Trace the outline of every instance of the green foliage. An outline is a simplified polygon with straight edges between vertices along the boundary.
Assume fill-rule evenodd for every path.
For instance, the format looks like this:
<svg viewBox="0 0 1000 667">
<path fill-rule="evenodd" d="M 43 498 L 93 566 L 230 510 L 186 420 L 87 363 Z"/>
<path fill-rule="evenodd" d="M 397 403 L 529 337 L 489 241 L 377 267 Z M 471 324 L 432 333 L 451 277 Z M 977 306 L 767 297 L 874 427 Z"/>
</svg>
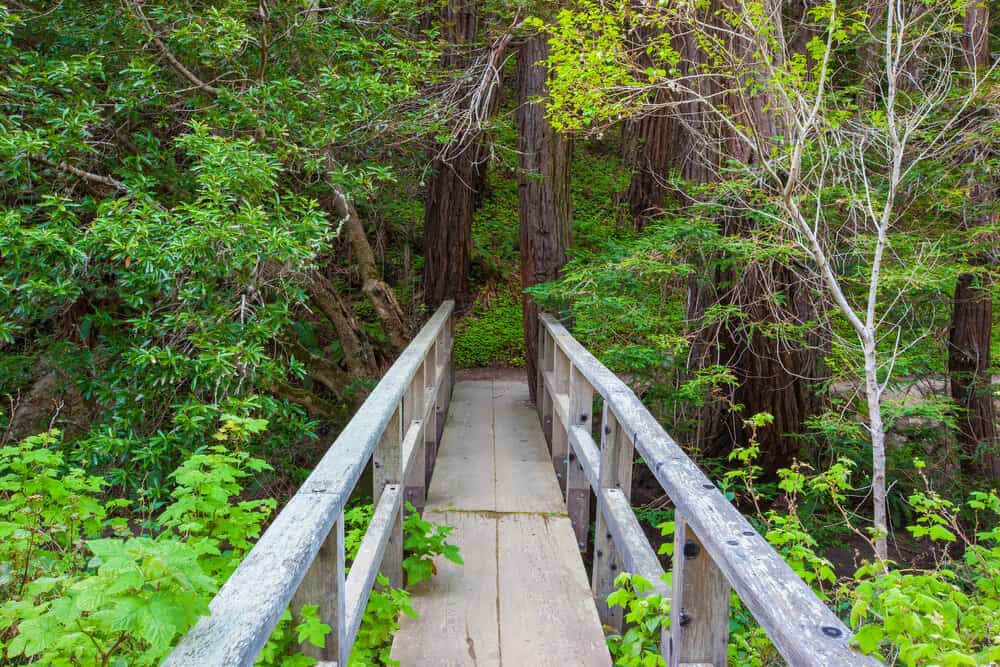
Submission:
<svg viewBox="0 0 1000 667">
<path fill-rule="evenodd" d="M 176 482 L 172 503 L 156 516 L 144 520 L 139 534 L 132 534 L 135 518 L 123 513 L 130 501 L 100 499 L 105 481 L 68 465 L 57 448 L 57 431 L 32 437 L 17 445 L 0 448 L 0 591 L 6 601 L 0 606 L 0 653 L 10 664 L 159 664 L 182 634 L 208 611 L 208 603 L 249 549 L 275 505 L 273 500 L 239 500 L 243 480 L 267 468 L 263 461 L 218 445 L 205 454 L 192 455 L 172 475 Z M 351 665 L 392 664 L 388 654 L 401 612 L 414 616 L 407 591 L 389 587 L 382 577 L 372 592 L 352 654 Z M 331 629 L 318 618 L 316 606 L 306 606 L 295 623 L 286 610 L 257 663 L 285 667 L 303 667 L 316 662 L 298 652 L 303 641 L 322 648 Z M 423 521 L 410 505 L 405 523 L 405 568 L 411 585 L 434 575 L 433 558 L 439 555 L 461 565 L 458 548 L 445 540 L 452 528 Z M 353 559 L 372 515 L 371 504 L 354 507 L 345 512 L 347 557 Z M 261 431 L 266 423 L 230 419 L 217 432 L 218 439 L 238 440 L 240 433 Z"/>
<path fill-rule="evenodd" d="M 454 353 L 455 363 L 458 368 L 501 366 L 521 366 L 524 362 L 524 346 L 521 303 L 517 296 L 505 293 L 495 298 L 490 306 L 485 305 L 482 298 L 475 304 L 472 313 L 458 323 L 455 332 Z"/>
<path fill-rule="evenodd" d="M 146 521 L 140 533 L 134 535 L 127 515 L 115 516 L 129 505 L 128 501 L 100 499 L 105 482 L 67 464 L 56 446 L 57 432 L 35 436 L 0 450 L 0 547 L 4 564 L 0 569 L 0 591 L 6 601 L 0 606 L 1 650 L 11 664 L 38 662 L 46 664 L 159 664 L 176 640 L 208 609 L 208 601 L 244 554 L 274 506 L 273 501 L 232 501 L 242 490 L 239 480 L 267 466 L 260 460 L 216 446 L 211 453 L 193 456 L 177 470 L 173 502 L 156 520 Z"/>
<path fill-rule="evenodd" d="M 878 564 L 866 564 L 856 574 L 857 584 L 852 593 L 851 624 L 858 629 L 854 640 L 862 650 L 886 660 L 894 658 L 905 665 L 988 665 L 1000 661 L 1000 528 L 997 520 L 1000 515 L 1000 496 L 996 491 L 971 493 L 965 507 L 975 513 L 975 526 L 993 526 L 967 535 L 958 518 L 961 508 L 929 489 L 913 495 L 909 498 L 918 516 L 916 524 L 908 528 L 915 537 L 926 537 L 934 547 L 960 542 L 964 548 L 960 558 L 954 560 L 945 548 L 936 567 L 924 569 L 888 569 Z"/>
<path fill-rule="evenodd" d="M 623 572 L 614 579 L 615 590 L 607 597 L 608 607 L 621 607 L 627 630 L 621 635 L 609 635 L 607 642 L 615 665 L 623 667 L 664 667 L 664 662 L 660 652 L 661 631 L 670 627 L 670 600 L 655 593 L 651 583 L 639 575 Z M 668 575 L 665 579 L 668 586 L 671 580 Z"/>
<path fill-rule="evenodd" d="M 413 585 L 430 578 L 437 573 L 433 558 L 439 555 L 456 564 L 463 564 L 458 547 L 447 542 L 447 538 L 454 529 L 452 526 L 437 525 L 423 519 L 411 504 L 406 504 L 408 512 L 404 520 L 404 550 L 407 554 L 402 563 L 407 579 L 407 585 Z"/>
<path fill-rule="evenodd" d="M 853 464 L 845 458 L 819 473 L 800 463 L 779 471 L 780 510 L 758 508 L 756 449 L 748 448 L 733 455 L 750 470 L 731 470 L 726 481 L 737 490 L 737 497 L 750 500 L 758 512 L 754 518 L 769 543 L 826 604 L 843 613 L 856 632 L 853 642 L 862 650 L 891 665 L 993 665 L 1000 655 L 1000 526 L 1000 494 L 973 490 L 964 506 L 940 497 L 924 478 L 925 489 L 907 499 L 917 519 L 907 530 L 934 552 L 933 564 L 926 567 L 898 567 L 892 562 L 865 562 L 852 577 L 836 578 L 832 564 L 820 553 L 820 546 L 799 510 L 808 498 L 824 497 L 854 532 L 859 533 L 843 503 L 849 490 Z M 641 597 L 650 588 L 641 578 L 624 572 L 616 580 L 617 589 L 608 600 L 634 614 L 634 623 L 623 636 L 614 635 L 607 639 L 617 665 L 658 665 L 659 626 L 669 624 L 669 602 L 657 606 L 656 596 Z M 729 658 L 733 664 L 762 666 L 784 664 L 766 635 L 734 594 L 731 603 Z M 667 539 L 660 553 L 672 553 L 673 521 L 661 525 L 661 532 Z M 970 513 L 974 530 L 970 534 L 960 516 Z M 957 543 L 963 548 L 957 552 L 947 548 Z M 915 468 L 923 470 L 923 462 L 917 461 Z"/>
<path fill-rule="evenodd" d="M 417 615 L 410 603 L 409 593 L 402 589 L 389 587 L 387 579 L 379 575 L 377 579 L 378 588 L 372 591 L 365 612 L 349 661 L 350 667 L 361 667 L 371 665 L 399 665 L 390 656 L 393 638 L 399 627 L 400 614 L 405 614 L 415 619 Z"/>
</svg>

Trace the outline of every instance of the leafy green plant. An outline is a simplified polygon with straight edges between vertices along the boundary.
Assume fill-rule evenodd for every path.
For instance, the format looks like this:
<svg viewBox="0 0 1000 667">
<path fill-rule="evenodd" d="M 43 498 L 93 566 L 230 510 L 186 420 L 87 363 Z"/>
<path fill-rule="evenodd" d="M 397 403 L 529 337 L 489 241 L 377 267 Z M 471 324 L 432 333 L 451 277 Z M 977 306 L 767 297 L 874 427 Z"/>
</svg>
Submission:
<svg viewBox="0 0 1000 667">
<path fill-rule="evenodd" d="M 458 368 L 501 366 L 521 366 L 524 362 L 524 344 L 522 330 L 522 314 L 521 305 L 517 296 L 504 293 L 488 307 L 479 302 L 475 306 L 472 313 L 457 324 L 456 328 L 454 350 L 455 363 Z"/>
<path fill-rule="evenodd" d="M 408 513 L 404 520 L 404 550 L 406 554 L 402 565 L 407 577 L 407 585 L 413 585 L 430 578 L 437 572 L 433 559 L 439 555 L 456 564 L 463 564 L 458 547 L 447 542 L 447 538 L 455 528 L 451 526 L 438 525 L 422 519 L 412 504 L 406 503 Z"/>
<path fill-rule="evenodd" d="M 669 627 L 670 617 L 670 600 L 653 592 L 654 588 L 648 580 L 639 575 L 623 572 L 614 579 L 615 589 L 607 598 L 608 607 L 620 607 L 623 611 L 626 629 L 624 633 L 611 635 L 607 639 L 610 652 L 616 665 L 623 667 L 663 667 L 664 663 L 660 650 L 661 631 Z"/>
<path fill-rule="evenodd" d="M 230 453 L 219 444 L 208 453 L 191 456 L 177 471 L 173 502 L 157 520 L 147 521 L 139 534 L 132 535 L 128 516 L 113 516 L 128 506 L 128 501 L 100 499 L 104 481 L 67 464 L 62 454 L 53 448 L 59 435 L 51 431 L 0 450 L 0 541 L 4 565 L 0 571 L 0 589 L 7 600 L 0 608 L 0 649 L 11 663 L 82 664 L 159 664 L 177 638 L 208 610 L 208 601 L 245 553 L 275 504 L 268 500 L 232 502 L 242 490 L 239 480 L 265 468 L 267 464 L 242 452 Z"/>
<path fill-rule="evenodd" d="M 860 648 L 887 661 L 895 659 L 905 665 L 988 665 L 1000 661 L 1000 523 L 1000 496 L 996 491 L 971 493 L 965 507 L 974 514 L 976 528 L 970 535 L 963 527 L 958 517 L 963 508 L 941 497 L 929 487 L 909 498 L 919 518 L 908 530 L 916 537 L 928 539 L 940 553 L 935 567 L 909 570 L 890 568 L 878 563 L 865 564 L 855 575 L 857 583 L 852 592 L 851 623 L 857 630 L 855 640 Z M 948 545 L 961 544 L 961 558 L 952 558 Z"/>
</svg>

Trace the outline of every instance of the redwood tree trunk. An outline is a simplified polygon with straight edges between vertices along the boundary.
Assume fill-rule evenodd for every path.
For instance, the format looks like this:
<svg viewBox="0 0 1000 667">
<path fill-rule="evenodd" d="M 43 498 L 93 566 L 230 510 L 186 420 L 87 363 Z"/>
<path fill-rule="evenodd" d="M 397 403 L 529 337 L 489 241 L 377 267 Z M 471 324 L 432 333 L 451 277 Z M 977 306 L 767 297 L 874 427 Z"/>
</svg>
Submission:
<svg viewBox="0 0 1000 667">
<path fill-rule="evenodd" d="M 446 145 L 437 145 L 425 201 L 424 240 L 424 301 L 432 311 L 448 298 L 455 299 L 460 308 L 468 302 L 468 280 L 471 267 L 472 235 L 472 219 L 478 192 L 484 180 L 483 153 L 479 138 L 473 138 L 452 154 Z M 449 0 L 441 5 L 440 20 L 442 35 L 448 44 L 442 55 L 442 66 L 447 69 L 456 69 L 468 65 L 466 54 L 477 37 L 478 23 L 476 0 Z"/>
<path fill-rule="evenodd" d="M 658 111 L 637 119 L 628 121 L 623 129 L 623 144 L 626 162 L 633 170 L 627 195 L 628 211 L 635 229 L 640 231 L 663 211 L 668 190 L 667 179 L 674 164 L 679 126 L 673 113 L 665 111 Z"/>
<path fill-rule="evenodd" d="M 986 273 L 981 275 L 963 274 L 958 277 L 954 296 L 953 313 L 950 330 L 948 363 L 952 396 L 960 408 L 958 439 L 963 448 L 965 470 L 1000 478 L 1000 452 L 998 448 L 996 417 L 991 388 L 990 368 L 991 364 L 990 352 L 992 317 L 992 298 Z M 980 76 L 989 69 L 989 4 L 984 0 L 969 0 L 964 20 L 963 43 L 967 68 L 971 77 Z M 996 214 L 988 211 L 996 195 L 995 183 L 972 181 L 970 191 L 973 213 L 966 226 L 977 227 L 996 224 Z M 976 163 L 990 159 L 989 149 L 980 142 L 968 150 L 967 161 Z M 974 261 L 988 267 L 997 259 L 982 252 Z"/>
<path fill-rule="evenodd" d="M 700 414 L 696 445 L 706 454 L 719 455 L 748 444 L 752 436 L 760 445 L 760 464 L 768 476 L 789 464 L 797 452 L 800 440 L 795 437 L 805 431 L 805 419 L 814 411 L 817 401 L 809 385 L 821 372 L 820 335 L 814 330 L 802 338 L 766 335 L 764 331 L 777 325 L 799 326 L 815 320 L 816 304 L 807 286 L 792 267 L 773 261 L 749 260 L 737 267 L 719 256 L 708 260 L 718 266 L 712 275 L 692 278 L 689 299 L 689 317 L 698 328 L 692 346 L 691 366 L 696 370 L 715 363 L 727 367 L 738 382 L 723 400 L 710 400 Z M 699 164 L 682 164 L 682 174 L 699 182 L 718 179 L 718 160 L 723 157 L 751 164 L 760 158 L 749 145 L 732 136 L 701 135 L 687 138 L 691 147 L 685 154 L 700 156 Z M 776 118 L 766 112 L 767 106 L 763 96 L 736 91 L 729 108 L 741 110 L 734 120 L 766 138 L 782 133 Z M 741 215 L 730 215 L 719 220 L 722 234 L 749 237 L 754 234 L 754 221 Z M 714 305 L 735 306 L 742 315 L 706 325 L 702 320 L 707 308 Z M 744 421 L 761 411 L 773 415 L 773 423 L 755 430 L 746 426 Z M 720 31 L 720 39 L 729 39 L 738 58 L 741 41 L 726 31 Z M 695 67 L 705 59 L 689 44 L 687 58 Z M 708 80 L 703 94 L 714 94 L 719 87 Z M 692 126 L 693 131 L 712 128 L 712 122 Z M 737 411 L 730 409 L 735 404 L 743 407 Z M 713 146 L 722 154 L 713 154 Z"/>
<path fill-rule="evenodd" d="M 548 56 L 548 44 L 545 36 L 535 35 L 526 39 L 519 47 L 517 68 L 519 191 L 521 282 L 523 288 L 556 279 L 565 262 L 571 231 L 570 165 L 572 148 L 570 140 L 555 131 L 544 116 L 544 99 L 547 93 L 547 69 L 542 61 Z M 536 385 L 538 325 L 538 308 L 530 297 L 522 296 L 526 367 L 531 399 L 535 401 Z"/>
<path fill-rule="evenodd" d="M 654 101 L 658 108 L 651 112 L 638 118 L 627 120 L 623 127 L 623 143 L 624 161 L 633 171 L 627 195 L 628 214 L 636 230 L 640 231 L 663 210 L 668 192 L 668 177 L 677 164 L 680 148 L 681 126 L 675 110 L 664 108 L 670 100 L 670 94 L 665 90 L 659 90 Z M 640 54 L 637 65 L 641 67 L 651 67 L 655 64 L 644 48 L 650 41 L 650 27 L 639 25 L 632 30 L 630 36 Z M 674 40 L 676 47 L 681 48 L 681 37 Z"/>
</svg>

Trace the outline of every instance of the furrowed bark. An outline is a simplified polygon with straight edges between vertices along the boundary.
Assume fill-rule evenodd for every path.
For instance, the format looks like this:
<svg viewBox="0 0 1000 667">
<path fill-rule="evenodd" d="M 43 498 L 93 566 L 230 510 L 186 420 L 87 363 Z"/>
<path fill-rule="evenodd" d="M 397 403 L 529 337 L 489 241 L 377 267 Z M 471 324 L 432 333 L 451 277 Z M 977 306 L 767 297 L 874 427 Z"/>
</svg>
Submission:
<svg viewBox="0 0 1000 667">
<path fill-rule="evenodd" d="M 572 148 L 570 140 L 556 132 L 545 117 L 544 100 L 547 93 L 545 60 L 549 50 L 547 39 L 542 34 L 529 37 L 519 46 L 517 71 L 518 113 L 519 197 L 521 272 L 522 289 L 556 279 L 565 261 L 571 233 L 570 167 Z M 527 378 L 532 401 L 536 398 L 535 382 L 538 354 L 538 306 L 525 293 L 522 298 Z"/>
<path fill-rule="evenodd" d="M 969 472 L 1000 478 L 1000 446 L 998 442 L 995 407 L 992 392 L 991 359 L 992 298 L 988 273 L 978 274 L 964 273 L 958 276 L 954 294 L 952 318 L 949 335 L 948 362 L 951 395 L 960 408 L 958 438 L 962 451 L 963 468 Z M 989 41 L 989 4 L 984 0 L 969 0 L 964 20 L 962 45 L 969 79 L 973 79 L 990 68 Z M 996 224 L 997 214 L 990 208 L 996 197 L 996 184 L 978 179 L 974 175 L 970 177 L 970 199 L 972 214 L 964 223 L 968 230 Z M 980 142 L 967 151 L 966 161 L 970 164 L 989 160 L 991 149 Z M 994 265 L 997 258 L 983 252 L 973 259 L 973 263 L 985 267 Z"/>
<path fill-rule="evenodd" d="M 505 35 L 495 42 L 483 62 L 468 55 L 479 33 L 477 8 L 475 0 L 451 0 L 442 7 L 440 20 L 443 32 L 450 46 L 442 54 L 442 66 L 449 69 L 465 68 L 459 92 L 461 107 L 455 122 L 455 135 L 449 144 L 437 146 L 425 202 L 424 246 L 425 264 L 423 281 L 425 302 L 431 311 L 451 297 L 462 310 L 470 300 L 468 280 L 471 268 L 473 214 L 479 200 L 485 180 L 489 143 L 481 123 L 494 115 L 499 104 L 503 57 L 511 36 Z"/>
</svg>

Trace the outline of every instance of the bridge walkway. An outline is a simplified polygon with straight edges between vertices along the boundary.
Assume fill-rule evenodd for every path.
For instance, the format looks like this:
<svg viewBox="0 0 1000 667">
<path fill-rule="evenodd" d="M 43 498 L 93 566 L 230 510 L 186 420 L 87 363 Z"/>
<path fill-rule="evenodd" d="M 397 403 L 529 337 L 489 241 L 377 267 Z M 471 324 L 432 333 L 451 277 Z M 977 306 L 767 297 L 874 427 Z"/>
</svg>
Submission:
<svg viewBox="0 0 1000 667">
<path fill-rule="evenodd" d="M 424 511 L 425 519 L 455 527 L 449 541 L 459 545 L 465 563 L 462 567 L 440 558 L 436 577 L 414 588 L 412 600 L 420 618 L 403 617 L 392 655 L 405 667 L 409 665 L 486 666 L 556 665 L 603 666 L 611 664 L 590 586 L 535 410 L 528 401 L 528 386 L 521 380 L 475 380 L 456 383 Z"/>
</svg>

